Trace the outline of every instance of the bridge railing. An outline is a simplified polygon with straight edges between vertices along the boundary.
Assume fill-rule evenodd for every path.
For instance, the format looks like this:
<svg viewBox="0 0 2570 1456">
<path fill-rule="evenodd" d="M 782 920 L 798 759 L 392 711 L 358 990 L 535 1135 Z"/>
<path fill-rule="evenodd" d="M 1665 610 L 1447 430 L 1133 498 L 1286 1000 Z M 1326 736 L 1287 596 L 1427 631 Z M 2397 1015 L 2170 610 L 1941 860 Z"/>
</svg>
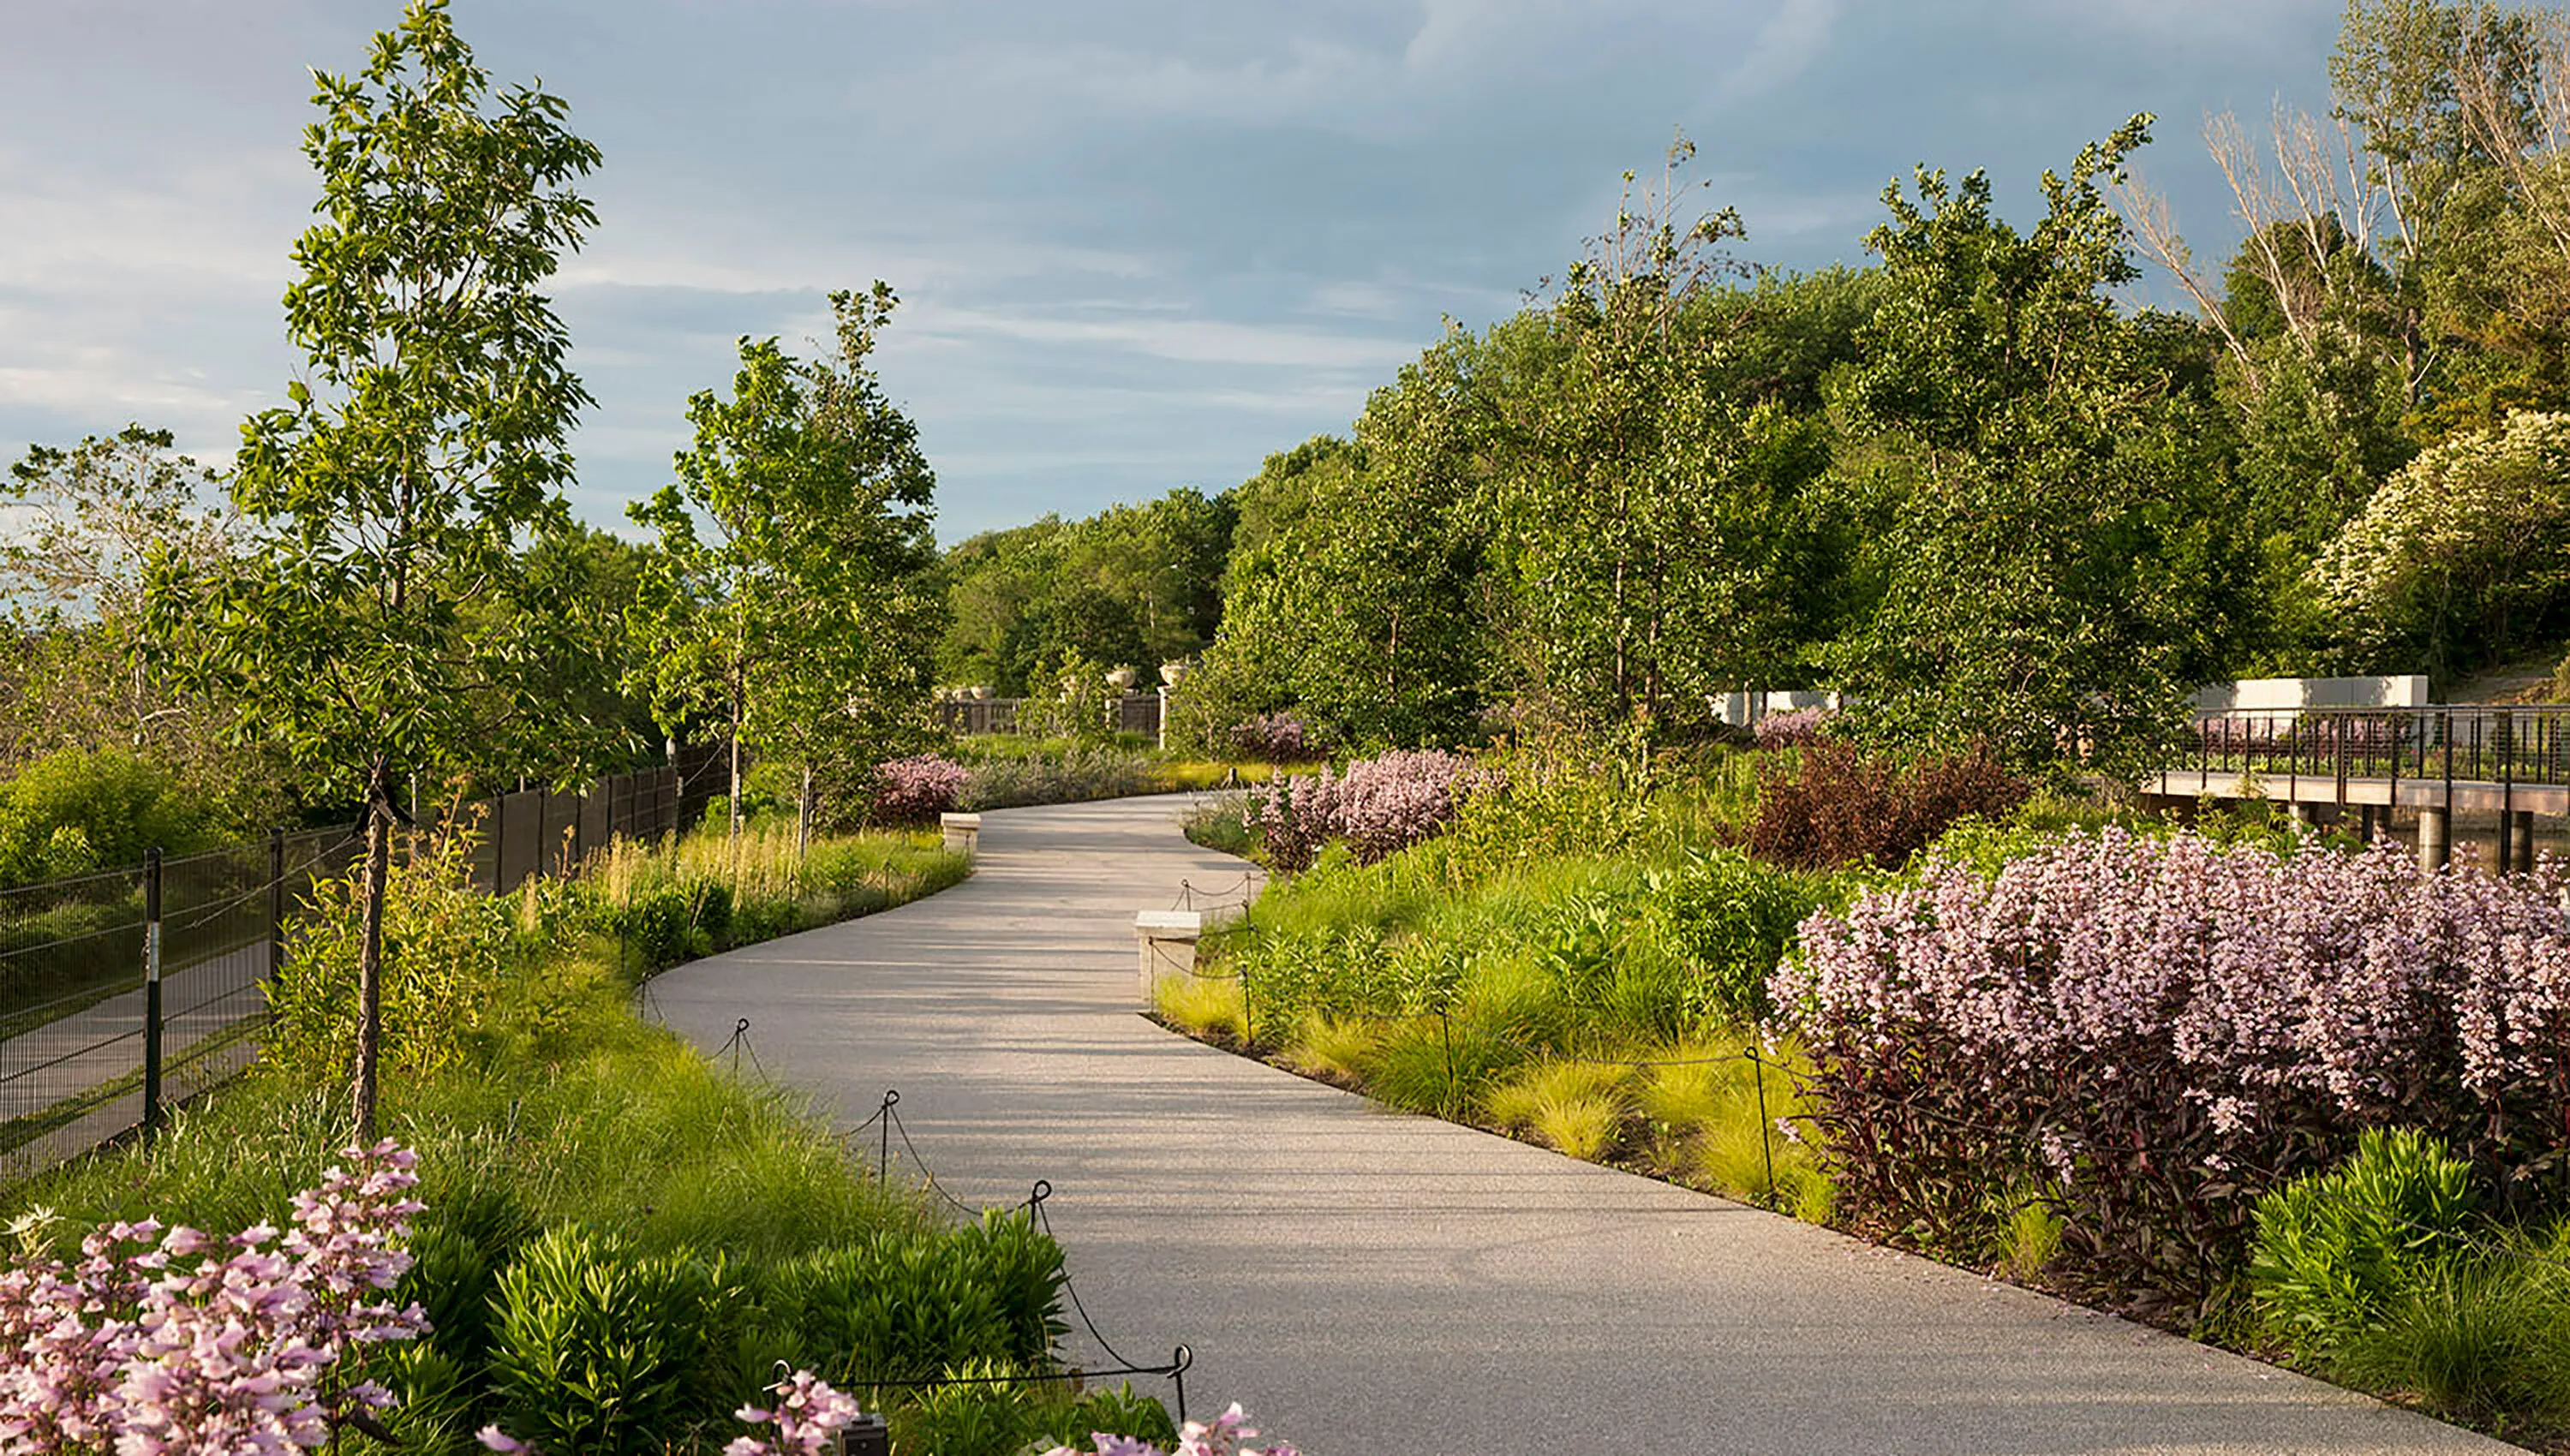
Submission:
<svg viewBox="0 0 2570 1456">
<path fill-rule="evenodd" d="M 2570 705 L 2360 707 L 2356 708 L 2237 709 L 2199 716 L 2193 725 L 2195 767 L 2202 771 L 2245 773 L 2268 779 L 2322 779 L 2436 780 L 2498 784 L 2570 785 Z"/>
</svg>

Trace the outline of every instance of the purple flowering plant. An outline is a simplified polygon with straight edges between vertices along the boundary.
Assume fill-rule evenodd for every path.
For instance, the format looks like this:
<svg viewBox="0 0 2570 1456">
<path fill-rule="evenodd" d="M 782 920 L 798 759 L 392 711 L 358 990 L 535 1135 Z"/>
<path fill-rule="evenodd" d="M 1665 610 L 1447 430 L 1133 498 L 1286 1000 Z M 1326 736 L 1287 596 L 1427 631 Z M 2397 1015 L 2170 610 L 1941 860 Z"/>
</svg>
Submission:
<svg viewBox="0 0 2570 1456">
<path fill-rule="evenodd" d="M 2040 1186 L 2066 1217 L 2059 1274 L 2147 1309 L 2199 1316 L 2213 1309 L 2244 1265 L 2257 1196 L 2291 1177 L 2336 1164 L 2367 1128 L 2414 1125 L 2446 1140 L 2507 1203 L 2539 1202 L 2558 1182 L 2570 1144 L 2570 882 L 2556 862 L 2518 877 L 2423 871 L 2395 845 L 2290 854 L 2184 834 L 2153 838 L 2114 828 L 2068 835 L 1990 873 L 1932 858 L 1908 887 L 1877 891 L 1803 922 L 1800 949 L 1770 982 L 1772 998 L 1811 1061 L 1808 1099 L 1845 1205 L 1859 1223 L 1956 1253 L 1986 1247 L 2006 1189 Z"/>
<path fill-rule="evenodd" d="M 1342 777 L 1325 767 L 1317 774 L 1275 780 L 1251 790 L 1244 818 L 1260 834 L 1270 867 L 1289 874 L 1309 867 L 1329 840 L 1345 839 L 1360 863 L 1374 863 L 1446 831 L 1454 824 L 1464 799 L 1484 782 L 1485 774 L 1465 757 L 1440 750 L 1394 751 L 1350 764 Z"/>
<path fill-rule="evenodd" d="M 1824 728 L 1833 714 L 1829 708 L 1811 707 L 1769 714 L 1757 720 L 1751 729 L 1755 746 L 1762 750 L 1806 747 L 1821 741 Z"/>
<path fill-rule="evenodd" d="M 1281 712 L 1255 715 L 1224 730 L 1221 743 L 1232 757 L 1276 764 L 1311 762 L 1323 756 L 1318 737 L 1304 720 L 1291 713 Z"/>
<path fill-rule="evenodd" d="M 393 1401 L 380 1383 L 353 1377 L 363 1347 L 425 1333 L 427 1321 L 416 1306 L 395 1307 L 388 1296 L 406 1270 L 414 1154 L 389 1141 L 347 1152 L 348 1167 L 329 1169 L 318 1187 L 295 1195 L 288 1229 L 259 1225 L 225 1240 L 150 1220 L 106 1225 L 83 1238 L 78 1261 L 61 1260 L 40 1248 L 42 1219 L 20 1222 L 30 1248 L 0 1271 L 0 1454 L 164 1456 L 201 1451 L 272 1456 L 321 1448 L 341 1426 L 380 1430 L 372 1416 Z"/>
<path fill-rule="evenodd" d="M 923 823 L 956 809 L 969 783 L 970 773 L 964 766 L 936 754 L 922 754 L 886 761 L 875 768 L 875 817 L 884 823 L 899 824 Z"/>
</svg>

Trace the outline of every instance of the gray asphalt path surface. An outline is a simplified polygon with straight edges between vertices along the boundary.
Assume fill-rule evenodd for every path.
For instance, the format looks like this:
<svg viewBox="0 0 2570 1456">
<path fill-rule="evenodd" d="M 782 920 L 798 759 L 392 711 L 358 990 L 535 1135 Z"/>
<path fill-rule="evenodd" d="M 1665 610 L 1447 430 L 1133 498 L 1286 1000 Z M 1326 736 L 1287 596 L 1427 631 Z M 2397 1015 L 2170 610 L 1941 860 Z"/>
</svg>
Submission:
<svg viewBox="0 0 2570 1456">
<path fill-rule="evenodd" d="M 669 1025 L 715 1052 L 748 1017 L 747 1053 L 776 1079 L 809 1091 L 842 1128 L 861 1123 L 895 1087 L 908 1132 L 941 1186 L 974 1205 L 1021 1203 L 1038 1177 L 1086 1309 L 1118 1352 L 1147 1364 L 1190 1344 L 1189 1410 L 1202 1417 L 1237 1399 L 1260 1427 L 1318 1456 L 1511 1452 L 2033 1453 L 2500 1452 L 2515 1449 L 2260 1363 L 1760 1211 L 1406 1113 L 1175 1037 L 1136 1014 L 1133 912 L 1239 883 L 1243 865 L 1182 840 L 1183 799 L 1155 798 L 988 814 L 976 875 L 961 887 L 891 911 L 689 963 L 652 982 L 650 1000 Z M 1075 1332 L 1073 1358 L 1104 1357 Z"/>
</svg>

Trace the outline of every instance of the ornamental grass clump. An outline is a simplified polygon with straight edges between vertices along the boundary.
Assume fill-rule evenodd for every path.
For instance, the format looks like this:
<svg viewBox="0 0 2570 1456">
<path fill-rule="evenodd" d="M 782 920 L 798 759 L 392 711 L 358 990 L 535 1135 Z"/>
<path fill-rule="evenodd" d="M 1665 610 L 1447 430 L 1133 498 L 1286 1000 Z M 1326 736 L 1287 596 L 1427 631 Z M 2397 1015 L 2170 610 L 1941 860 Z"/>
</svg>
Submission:
<svg viewBox="0 0 2570 1456">
<path fill-rule="evenodd" d="M 1770 989 L 1813 1063 L 1807 1094 L 1847 1210 L 1859 1223 L 1975 1260 L 1993 1247 L 2013 1188 L 2049 1188 L 2064 1218 L 2057 1266 L 2073 1283 L 2171 1317 L 2204 1318 L 2237 1291 L 2259 1194 L 2301 1173 L 2335 1164 L 2367 1128 L 2412 1125 L 2446 1141 L 2499 1206 L 2526 1213 L 2557 1204 L 2570 1138 L 2570 921 L 2559 865 L 2510 879 L 2421 871 L 2397 846 L 2292 854 L 2180 834 L 2146 838 L 2115 828 L 2072 833 L 1989 875 L 1932 857 L 1910 888 L 1878 891 L 1803 922 L 1801 948 Z"/>
</svg>

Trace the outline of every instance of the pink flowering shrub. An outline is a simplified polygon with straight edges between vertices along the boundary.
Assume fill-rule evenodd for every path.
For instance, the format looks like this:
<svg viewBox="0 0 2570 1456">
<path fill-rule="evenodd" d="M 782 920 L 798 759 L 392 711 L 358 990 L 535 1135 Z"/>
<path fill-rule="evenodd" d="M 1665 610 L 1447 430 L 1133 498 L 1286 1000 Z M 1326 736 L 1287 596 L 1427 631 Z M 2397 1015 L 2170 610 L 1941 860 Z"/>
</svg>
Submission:
<svg viewBox="0 0 2570 1456">
<path fill-rule="evenodd" d="M 1479 773 L 1467 758 L 1441 750 L 1393 751 L 1350 765 L 1337 790 L 1340 829 L 1361 863 L 1374 863 L 1444 832 L 1455 822 L 1462 799 L 1479 782 Z"/>
<path fill-rule="evenodd" d="M 1822 732 L 1833 711 L 1823 707 L 1811 707 L 1770 714 L 1756 720 L 1752 730 L 1755 746 L 1763 751 L 1807 747 L 1822 740 Z"/>
<path fill-rule="evenodd" d="M 1325 843 L 1341 834 L 1340 781 L 1326 766 L 1316 774 L 1278 778 L 1250 789 L 1243 818 L 1259 836 L 1267 865 L 1280 873 L 1294 873 L 1310 867 Z"/>
<path fill-rule="evenodd" d="M 340 1425 L 365 1425 L 392 1400 L 382 1385 L 354 1377 L 352 1355 L 368 1344 L 415 1338 L 427 1325 L 417 1306 L 395 1307 L 387 1296 L 411 1262 L 403 1247 L 417 1203 L 405 1196 L 416 1183 L 413 1154 L 387 1142 L 349 1152 L 350 1168 L 329 1170 L 319 1187 L 295 1196 L 290 1229 L 257 1226 L 225 1240 L 149 1221 L 109 1225 L 85 1237 L 76 1264 L 33 1253 L 0 1271 L 0 1452 L 79 1456 L 214 1452 L 275 1456 L 322 1447 Z"/>
<path fill-rule="evenodd" d="M 881 823 L 912 824 L 931 821 L 956 808 L 968 785 L 970 774 L 963 766 L 938 755 L 924 754 L 891 760 L 875 767 L 875 816 Z"/>
<path fill-rule="evenodd" d="M 1221 746 L 1232 757 L 1278 764 L 1311 762 L 1323 756 L 1318 738 L 1304 721 L 1291 713 L 1258 714 L 1226 729 L 1221 736 Z"/>
<path fill-rule="evenodd" d="M 1260 835 L 1269 867 L 1289 874 L 1309 867 L 1329 840 L 1346 839 L 1360 863 L 1374 863 L 1446 831 L 1455 823 L 1464 798 L 1485 780 L 1484 772 L 1460 755 L 1437 750 L 1394 751 L 1350 764 L 1343 778 L 1325 768 L 1315 775 L 1279 779 L 1250 790 L 1245 822 Z"/>
<path fill-rule="evenodd" d="M 1190 1422 L 1181 1428 L 1175 1449 L 1165 1452 L 1155 1445 L 1132 1438 L 1096 1433 L 1084 1447 L 1055 1446 L 1043 1456 L 1300 1456 L 1294 1447 L 1281 1441 L 1263 1448 L 1246 1446 L 1241 1443 L 1260 1434 L 1256 1429 L 1246 1426 L 1243 1408 L 1236 1402 L 1212 1423 Z"/>
<path fill-rule="evenodd" d="M 2061 1273 L 2162 1311 L 2205 1311 L 2242 1270 L 2257 1197 L 2293 1176 L 2336 1164 L 2368 1127 L 2415 1126 L 2447 1141 L 2505 1201 L 2523 1207 L 2556 1196 L 2570 1143 L 2570 924 L 2558 866 L 2517 878 L 2423 872 L 2396 846 L 2288 855 L 2181 834 L 2161 839 L 2110 829 L 2066 837 L 1987 875 L 1950 861 L 1930 861 L 1915 888 L 1878 892 L 1803 922 L 1801 952 L 1776 974 L 1770 991 L 1813 1063 L 1808 1095 L 1846 1206 L 1860 1223 L 1962 1254 L 1985 1247 L 2013 1189 L 2046 1189 L 2066 1215 Z"/>
</svg>

